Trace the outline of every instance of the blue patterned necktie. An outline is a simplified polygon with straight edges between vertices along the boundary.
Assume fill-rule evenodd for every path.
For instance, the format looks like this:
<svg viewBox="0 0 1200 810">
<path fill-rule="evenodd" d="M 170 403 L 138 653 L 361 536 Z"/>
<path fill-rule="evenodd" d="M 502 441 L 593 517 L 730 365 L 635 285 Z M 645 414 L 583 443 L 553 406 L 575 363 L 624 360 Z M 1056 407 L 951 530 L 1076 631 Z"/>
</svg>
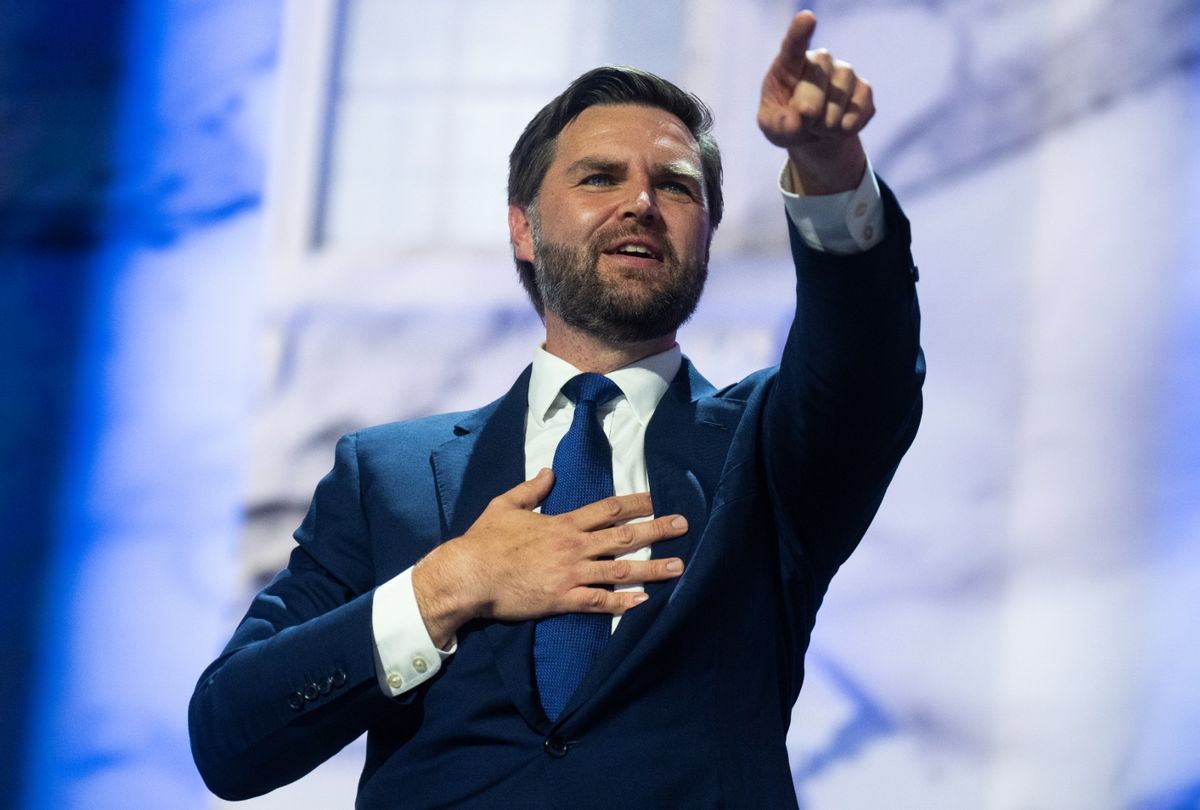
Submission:
<svg viewBox="0 0 1200 810">
<path fill-rule="evenodd" d="M 597 373 L 584 373 L 573 378 L 562 387 L 563 395 L 576 404 L 572 424 L 556 449 L 553 464 L 556 483 L 542 505 L 542 514 L 550 515 L 566 513 L 614 494 L 611 448 L 597 417 L 597 408 L 622 393 L 615 383 Z M 534 651 L 535 677 L 541 702 L 548 718 L 555 721 L 600 653 L 610 634 L 611 616 L 606 614 L 570 613 L 547 617 L 538 621 L 535 628 Z"/>
</svg>

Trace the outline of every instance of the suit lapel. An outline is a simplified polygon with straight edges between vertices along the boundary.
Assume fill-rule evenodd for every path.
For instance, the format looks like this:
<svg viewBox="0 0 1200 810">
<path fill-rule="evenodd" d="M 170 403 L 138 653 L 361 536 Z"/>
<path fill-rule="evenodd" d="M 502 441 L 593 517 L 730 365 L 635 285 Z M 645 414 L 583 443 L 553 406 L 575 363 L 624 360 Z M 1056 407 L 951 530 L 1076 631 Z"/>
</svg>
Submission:
<svg viewBox="0 0 1200 810">
<path fill-rule="evenodd" d="M 530 369 L 526 369 L 507 394 L 495 403 L 468 415 L 455 428 L 456 437 L 436 449 L 431 458 L 448 539 L 466 532 L 492 499 L 525 480 L 524 431 Z M 533 689 L 532 654 L 533 622 L 486 622 L 484 632 L 493 650 L 501 677 L 521 714 L 532 728 L 543 728 L 547 722 Z"/>
<path fill-rule="evenodd" d="M 714 389 L 686 359 L 657 408 L 646 431 L 645 452 L 655 515 L 682 514 L 688 520 L 689 531 L 681 537 L 657 543 L 652 547 L 652 558 L 679 556 L 687 564 L 704 534 L 708 519 L 710 503 L 743 407 L 741 402 L 728 402 L 711 396 Z M 682 579 L 646 584 L 650 599 L 624 616 L 611 639 L 560 717 L 561 723 L 608 681 L 614 670 L 628 659 L 669 604 Z"/>
<path fill-rule="evenodd" d="M 505 395 L 491 404 L 465 415 L 454 427 L 455 437 L 436 448 L 430 455 L 447 538 L 463 534 L 473 523 L 492 498 L 524 480 L 524 459 L 523 440 L 530 371 L 528 366 Z"/>
</svg>

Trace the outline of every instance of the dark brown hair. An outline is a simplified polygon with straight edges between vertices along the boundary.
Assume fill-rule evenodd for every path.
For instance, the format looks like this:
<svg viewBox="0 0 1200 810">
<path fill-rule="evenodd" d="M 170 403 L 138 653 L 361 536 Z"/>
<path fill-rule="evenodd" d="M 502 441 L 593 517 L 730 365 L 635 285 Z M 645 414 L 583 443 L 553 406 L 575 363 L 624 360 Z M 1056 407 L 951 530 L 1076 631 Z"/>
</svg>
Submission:
<svg viewBox="0 0 1200 810">
<path fill-rule="evenodd" d="M 716 229 L 723 211 L 721 154 L 712 133 L 713 120 L 710 110 L 700 99 L 659 76 L 636 68 L 621 66 L 605 66 L 588 71 L 572 82 L 565 91 L 540 110 L 528 124 L 511 152 L 509 163 L 508 201 L 529 213 L 537 198 L 541 184 L 554 158 L 557 135 L 589 106 L 632 104 L 659 108 L 679 118 L 696 140 L 699 148 L 711 228 Z M 544 314 L 544 308 L 531 263 L 516 259 L 516 265 L 521 280 L 539 314 Z"/>
</svg>

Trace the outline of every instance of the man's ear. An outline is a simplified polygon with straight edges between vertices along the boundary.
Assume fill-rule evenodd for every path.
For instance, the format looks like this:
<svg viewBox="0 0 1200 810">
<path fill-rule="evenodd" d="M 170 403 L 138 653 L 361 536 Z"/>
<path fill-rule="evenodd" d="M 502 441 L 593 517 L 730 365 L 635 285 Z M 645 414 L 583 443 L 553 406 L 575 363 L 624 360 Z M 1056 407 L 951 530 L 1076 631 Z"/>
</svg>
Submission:
<svg viewBox="0 0 1200 810">
<path fill-rule="evenodd" d="M 533 262 L 533 250 L 532 227 L 525 210 L 514 204 L 510 204 L 508 212 L 508 225 L 515 258 L 520 261 Z"/>
</svg>

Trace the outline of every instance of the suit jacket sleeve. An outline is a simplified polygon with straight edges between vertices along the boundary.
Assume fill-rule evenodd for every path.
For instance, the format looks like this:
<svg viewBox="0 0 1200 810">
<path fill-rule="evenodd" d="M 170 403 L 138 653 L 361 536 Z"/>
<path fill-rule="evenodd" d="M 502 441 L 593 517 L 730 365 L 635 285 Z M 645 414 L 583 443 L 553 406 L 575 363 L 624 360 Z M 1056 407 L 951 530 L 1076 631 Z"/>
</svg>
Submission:
<svg viewBox="0 0 1200 810">
<path fill-rule="evenodd" d="M 355 434 L 339 441 L 334 469 L 320 482 L 306 518 L 295 534 L 298 544 L 286 568 L 256 596 L 224 652 L 200 677 L 189 707 L 189 726 L 193 755 L 207 786 L 221 798 L 238 799 L 261 794 L 300 777 L 366 731 L 368 722 L 403 709 L 386 698 L 377 687 L 371 623 L 372 578 L 368 528 L 360 502 L 359 469 Z"/>
<path fill-rule="evenodd" d="M 887 231 L 884 241 L 865 252 L 847 257 L 811 250 L 788 222 L 797 275 L 797 310 L 785 346 L 778 375 L 764 409 L 763 442 L 767 479 L 780 537 L 784 578 L 803 575 L 813 587 L 805 589 L 819 602 L 831 577 L 854 549 L 873 518 L 900 459 L 914 437 L 920 417 L 924 361 L 919 344 L 919 319 L 908 223 L 890 189 L 880 181 Z"/>
</svg>

